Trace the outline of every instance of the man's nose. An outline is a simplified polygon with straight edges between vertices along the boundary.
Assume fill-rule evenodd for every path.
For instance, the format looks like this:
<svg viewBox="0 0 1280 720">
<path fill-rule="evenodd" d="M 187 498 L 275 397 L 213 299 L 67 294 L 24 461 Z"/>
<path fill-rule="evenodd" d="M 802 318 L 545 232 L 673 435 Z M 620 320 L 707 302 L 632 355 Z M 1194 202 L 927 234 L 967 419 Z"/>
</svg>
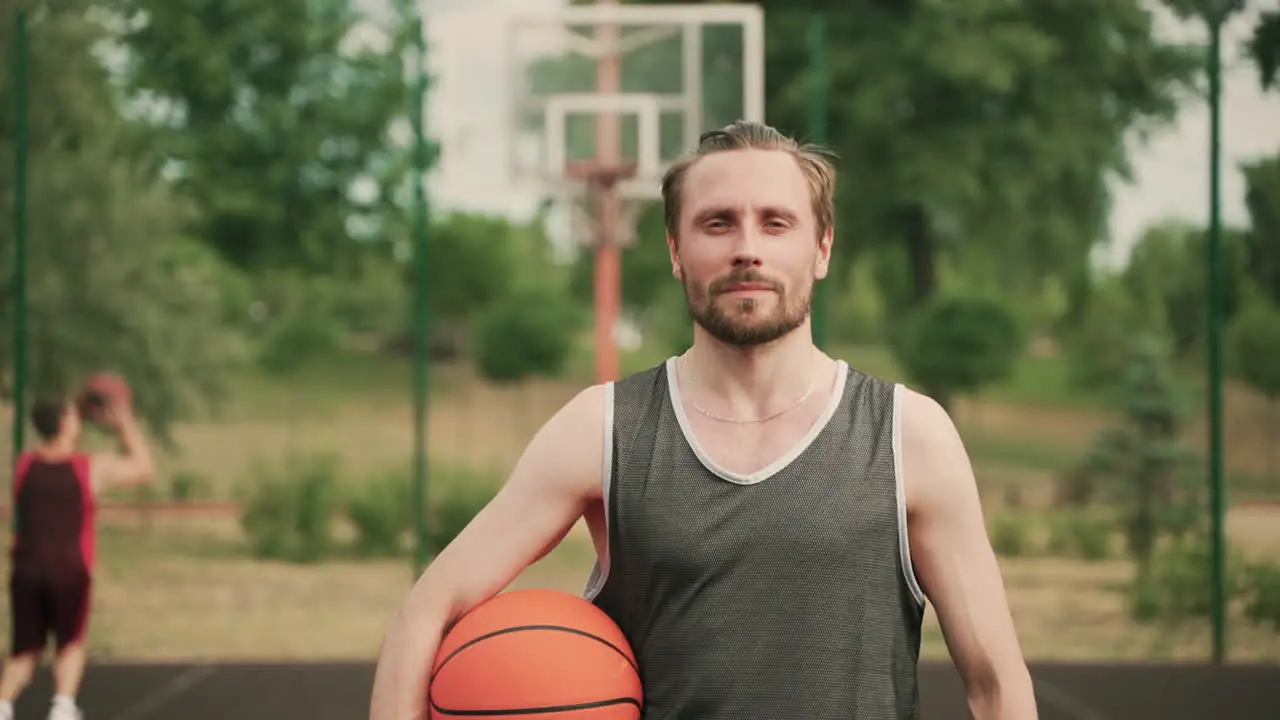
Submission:
<svg viewBox="0 0 1280 720">
<path fill-rule="evenodd" d="M 758 267 L 762 265 L 762 260 L 759 253 L 759 230 L 748 225 L 737 234 L 737 241 L 734 248 L 733 267 Z"/>
</svg>

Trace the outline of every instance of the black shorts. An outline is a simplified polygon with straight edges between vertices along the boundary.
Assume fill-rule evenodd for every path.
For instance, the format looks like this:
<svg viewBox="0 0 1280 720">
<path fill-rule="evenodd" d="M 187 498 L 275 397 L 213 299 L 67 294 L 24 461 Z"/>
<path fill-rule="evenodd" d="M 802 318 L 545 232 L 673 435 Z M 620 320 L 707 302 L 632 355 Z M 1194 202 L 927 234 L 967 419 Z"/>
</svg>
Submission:
<svg viewBox="0 0 1280 720">
<path fill-rule="evenodd" d="M 82 640 L 88 621 L 91 592 L 91 578 L 87 572 L 69 573 L 62 577 L 51 577 L 46 575 L 27 573 L 17 570 L 10 577 L 11 634 L 12 640 L 11 654 L 17 655 L 44 650 L 49 634 L 53 634 L 58 649 Z"/>
</svg>

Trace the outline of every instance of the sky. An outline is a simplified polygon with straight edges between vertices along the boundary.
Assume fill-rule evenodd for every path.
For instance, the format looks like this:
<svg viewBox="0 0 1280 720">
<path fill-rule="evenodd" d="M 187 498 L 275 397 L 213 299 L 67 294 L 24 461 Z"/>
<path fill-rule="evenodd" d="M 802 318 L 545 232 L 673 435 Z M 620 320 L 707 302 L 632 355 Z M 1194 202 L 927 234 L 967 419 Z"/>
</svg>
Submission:
<svg viewBox="0 0 1280 720">
<path fill-rule="evenodd" d="M 508 95 L 502 37 L 493 33 L 494 17 L 521 9 L 532 11 L 559 7 L 561 0 L 419 0 L 427 14 L 432 53 L 431 64 L 437 80 L 428 109 L 429 132 L 443 145 L 441 163 L 429 181 L 434 208 L 498 213 L 518 218 L 533 212 L 538 201 L 534 193 L 512 189 L 507 181 L 506 102 Z M 1121 263 L 1146 226 L 1171 217 L 1204 224 L 1208 220 L 1209 114 L 1203 99 L 1188 98 L 1175 122 L 1141 143 L 1134 139 L 1130 156 L 1134 171 L 1133 181 L 1114 185 L 1113 213 L 1109 225 L 1113 242 L 1098 258 L 1108 264 Z M 1240 56 L 1253 16 L 1237 16 L 1224 31 L 1223 158 L 1223 216 L 1226 224 L 1244 226 L 1249 222 L 1243 199 L 1244 185 L 1240 163 L 1280 151 L 1280 90 L 1265 95 L 1259 88 L 1255 68 Z M 1206 36 L 1204 28 L 1194 23 L 1181 23 L 1165 13 L 1157 13 L 1157 32 L 1170 39 L 1200 41 Z"/>
</svg>

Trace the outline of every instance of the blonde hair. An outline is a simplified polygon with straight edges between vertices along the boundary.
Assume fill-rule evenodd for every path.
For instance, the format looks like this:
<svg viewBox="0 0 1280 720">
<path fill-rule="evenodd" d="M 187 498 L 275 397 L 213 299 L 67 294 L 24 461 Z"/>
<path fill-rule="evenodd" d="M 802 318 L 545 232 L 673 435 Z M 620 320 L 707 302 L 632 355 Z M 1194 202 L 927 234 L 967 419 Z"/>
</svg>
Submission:
<svg viewBox="0 0 1280 720">
<path fill-rule="evenodd" d="M 801 143 L 762 123 L 745 121 L 739 121 L 725 127 L 703 133 L 695 151 L 678 159 L 665 173 L 661 184 L 666 230 L 672 237 L 676 237 L 682 208 L 684 184 L 690 169 L 701 158 L 715 153 L 746 150 L 779 151 L 790 153 L 799 165 L 808 182 L 813 211 L 817 222 L 819 238 L 834 225 L 834 202 L 836 171 L 831 161 L 836 156 L 829 149 L 815 144 Z"/>
</svg>

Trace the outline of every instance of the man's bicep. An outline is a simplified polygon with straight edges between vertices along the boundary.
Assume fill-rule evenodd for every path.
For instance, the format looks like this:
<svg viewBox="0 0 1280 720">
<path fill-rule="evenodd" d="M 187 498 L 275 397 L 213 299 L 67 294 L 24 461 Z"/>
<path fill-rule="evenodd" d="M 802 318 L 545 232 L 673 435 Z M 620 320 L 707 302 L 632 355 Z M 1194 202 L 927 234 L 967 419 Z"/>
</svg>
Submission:
<svg viewBox="0 0 1280 720">
<path fill-rule="evenodd" d="M 433 563 L 432 574 L 454 588 L 462 606 L 470 606 L 497 592 L 564 537 L 580 517 L 591 499 L 600 495 L 602 456 L 601 442 L 588 442 L 589 435 L 603 435 L 603 401 L 594 387 L 573 400 L 541 429 L 526 449 L 506 483 Z"/>
<path fill-rule="evenodd" d="M 962 674 L 984 673 L 1004 663 L 1022 663 L 1022 657 L 1011 618 L 1000 569 L 987 534 L 974 474 L 960 437 L 946 412 L 930 399 L 909 392 L 910 400 L 903 405 L 911 420 L 904 423 L 904 467 L 908 498 L 909 537 L 914 568 L 921 586 L 937 612 L 948 646 Z"/>
</svg>

